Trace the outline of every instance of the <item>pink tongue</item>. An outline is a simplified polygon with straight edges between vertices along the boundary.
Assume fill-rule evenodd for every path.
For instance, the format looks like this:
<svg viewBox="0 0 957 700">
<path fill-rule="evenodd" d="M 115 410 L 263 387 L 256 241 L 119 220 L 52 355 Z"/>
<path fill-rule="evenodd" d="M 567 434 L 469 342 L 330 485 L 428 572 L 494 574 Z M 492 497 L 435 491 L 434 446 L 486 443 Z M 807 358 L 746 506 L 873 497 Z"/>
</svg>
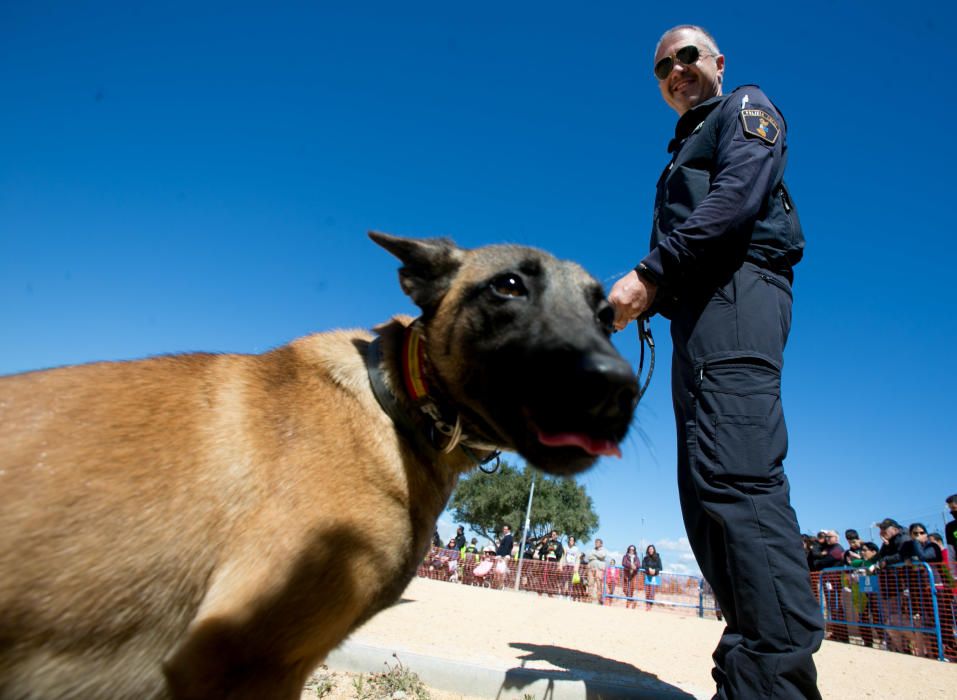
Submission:
<svg viewBox="0 0 957 700">
<path fill-rule="evenodd" d="M 617 444 L 609 440 L 598 440 L 581 433 L 561 433 L 549 434 L 538 430 L 538 438 L 542 444 L 553 447 L 568 446 L 576 446 L 593 455 L 600 456 L 612 456 L 623 457 Z"/>
</svg>

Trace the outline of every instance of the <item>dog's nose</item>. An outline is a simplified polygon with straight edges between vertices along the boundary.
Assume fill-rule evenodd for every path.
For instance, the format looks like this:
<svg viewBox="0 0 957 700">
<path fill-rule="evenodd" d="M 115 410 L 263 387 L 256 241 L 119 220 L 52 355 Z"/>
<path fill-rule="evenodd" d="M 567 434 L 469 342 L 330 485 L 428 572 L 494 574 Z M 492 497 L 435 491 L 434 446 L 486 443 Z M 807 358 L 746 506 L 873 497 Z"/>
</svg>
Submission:
<svg viewBox="0 0 957 700">
<path fill-rule="evenodd" d="M 610 419 L 624 418 L 629 421 L 637 402 L 638 390 L 637 378 L 624 358 L 606 354 L 586 354 L 581 360 L 582 398 L 589 413 L 596 417 Z"/>
</svg>

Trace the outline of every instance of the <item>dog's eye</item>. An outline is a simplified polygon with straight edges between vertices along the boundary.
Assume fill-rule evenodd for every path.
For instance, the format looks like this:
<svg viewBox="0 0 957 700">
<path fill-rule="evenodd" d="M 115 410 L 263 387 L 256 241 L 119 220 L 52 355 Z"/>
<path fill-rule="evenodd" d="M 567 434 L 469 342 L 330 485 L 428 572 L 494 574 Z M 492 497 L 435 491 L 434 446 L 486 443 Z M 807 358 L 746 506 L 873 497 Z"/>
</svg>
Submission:
<svg viewBox="0 0 957 700">
<path fill-rule="evenodd" d="M 527 296 L 528 292 L 521 278 L 517 275 L 513 273 L 507 273 L 497 277 L 491 281 L 490 286 L 493 292 L 500 296 L 514 298 Z"/>
</svg>

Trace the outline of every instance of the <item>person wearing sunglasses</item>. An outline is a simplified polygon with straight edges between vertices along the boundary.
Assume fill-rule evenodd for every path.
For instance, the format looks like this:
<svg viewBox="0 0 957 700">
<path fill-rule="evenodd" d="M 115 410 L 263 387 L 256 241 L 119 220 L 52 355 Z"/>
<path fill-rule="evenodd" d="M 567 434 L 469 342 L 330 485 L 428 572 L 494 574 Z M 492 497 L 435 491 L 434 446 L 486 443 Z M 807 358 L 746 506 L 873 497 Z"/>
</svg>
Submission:
<svg viewBox="0 0 957 700">
<path fill-rule="evenodd" d="M 823 619 L 808 582 L 808 569 L 783 463 L 788 447 L 780 393 L 784 346 L 790 331 L 793 269 L 803 256 L 804 236 L 784 178 L 787 153 L 786 123 L 780 111 L 759 87 L 747 84 L 724 94 L 726 60 L 713 36 L 697 25 L 681 25 L 667 30 L 658 42 L 650 69 L 662 99 L 678 114 L 674 137 L 668 145 L 668 159 L 657 185 L 649 253 L 612 286 L 609 298 L 615 309 L 615 327 L 620 330 L 636 319 L 660 313 L 671 320 L 673 403 L 677 428 L 679 495 L 689 541 L 704 576 L 713 589 L 727 625 L 713 656 L 718 697 L 820 698 L 813 656 L 824 636 Z"/>
<path fill-rule="evenodd" d="M 929 538 L 927 529 L 923 523 L 914 523 L 909 526 L 910 540 L 904 542 L 901 548 L 901 560 L 906 561 L 920 561 L 930 563 L 938 563 L 943 561 L 941 548 Z"/>
</svg>

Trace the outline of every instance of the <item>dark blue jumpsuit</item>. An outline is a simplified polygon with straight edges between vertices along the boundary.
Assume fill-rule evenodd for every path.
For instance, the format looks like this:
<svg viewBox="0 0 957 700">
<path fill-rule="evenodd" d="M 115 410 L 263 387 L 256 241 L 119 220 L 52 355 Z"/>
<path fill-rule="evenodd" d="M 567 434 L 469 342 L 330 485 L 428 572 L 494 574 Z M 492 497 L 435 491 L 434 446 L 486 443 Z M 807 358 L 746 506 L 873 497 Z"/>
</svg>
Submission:
<svg viewBox="0 0 957 700">
<path fill-rule="evenodd" d="M 819 698 L 813 655 L 823 639 L 823 622 L 810 588 L 807 564 L 783 466 L 788 438 L 780 398 L 783 351 L 790 331 L 793 269 L 803 254 L 804 236 L 783 179 L 787 151 L 784 119 L 757 86 L 744 86 L 727 95 L 713 98 L 682 114 L 669 150 L 674 156 L 658 182 L 651 250 L 636 270 L 659 285 L 654 310 L 670 318 L 673 347 L 672 390 L 678 437 L 678 487 L 688 537 L 703 574 L 713 588 L 727 624 L 714 656 L 718 698 Z"/>
</svg>

